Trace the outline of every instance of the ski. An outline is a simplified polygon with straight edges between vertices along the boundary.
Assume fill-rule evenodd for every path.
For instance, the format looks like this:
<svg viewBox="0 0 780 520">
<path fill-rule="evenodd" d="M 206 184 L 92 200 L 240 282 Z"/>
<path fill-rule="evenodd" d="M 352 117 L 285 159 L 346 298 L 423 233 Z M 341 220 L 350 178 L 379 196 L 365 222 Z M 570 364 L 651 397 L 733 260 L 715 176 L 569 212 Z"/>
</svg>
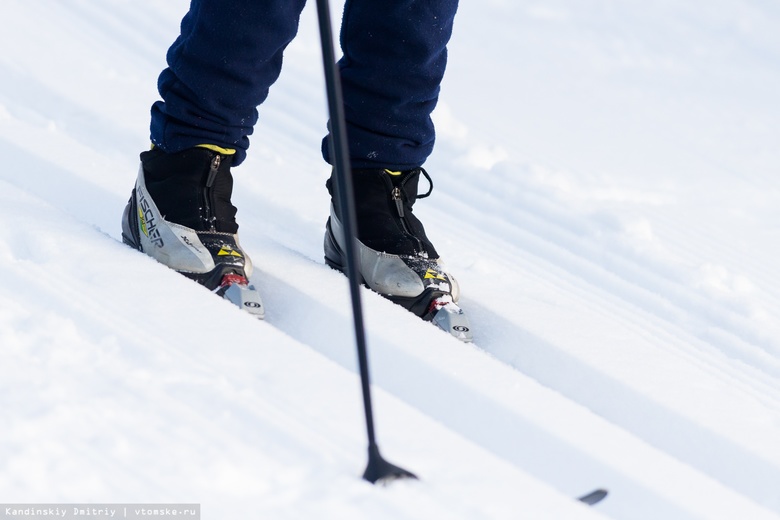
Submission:
<svg viewBox="0 0 780 520">
<path fill-rule="evenodd" d="M 214 293 L 220 296 L 254 317 L 260 319 L 264 319 L 265 313 L 265 308 L 259 293 L 253 285 L 243 276 L 236 274 L 229 274 L 224 276 L 219 287 L 213 290 Z"/>
<path fill-rule="evenodd" d="M 449 295 L 432 300 L 431 305 L 431 321 L 442 330 L 450 334 L 464 343 L 468 343 L 473 341 L 473 337 L 469 321 L 464 311 L 456 304 L 452 300 Z"/>
<path fill-rule="evenodd" d="M 590 506 L 597 504 L 607 497 L 608 491 L 604 489 L 597 489 L 583 496 L 578 498 L 579 501 L 584 503 Z"/>
</svg>

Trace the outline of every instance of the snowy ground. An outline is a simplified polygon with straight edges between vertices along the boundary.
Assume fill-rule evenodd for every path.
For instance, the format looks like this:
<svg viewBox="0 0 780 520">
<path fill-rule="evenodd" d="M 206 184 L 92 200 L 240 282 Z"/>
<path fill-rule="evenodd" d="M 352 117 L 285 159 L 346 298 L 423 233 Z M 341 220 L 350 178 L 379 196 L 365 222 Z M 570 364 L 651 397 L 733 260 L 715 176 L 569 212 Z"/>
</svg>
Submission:
<svg viewBox="0 0 780 520">
<path fill-rule="evenodd" d="M 148 107 L 157 97 L 154 84 L 187 3 L 183 0 L 4 0 L 0 5 L 0 158 L 0 501 L 11 502 L 201 502 L 204 518 L 453 519 L 780 519 L 780 269 L 780 146 L 780 5 L 770 1 L 494 0 L 462 3 L 451 48 L 450 66 L 436 118 L 440 135 L 437 151 L 426 166 L 436 181 L 435 195 L 419 204 L 419 214 L 464 290 L 463 304 L 475 326 L 475 343 L 465 346 L 378 297 L 365 295 L 380 447 L 388 458 L 418 473 L 422 481 L 377 489 L 359 479 L 365 462 L 365 439 L 345 280 L 322 263 L 321 242 L 328 201 L 323 182 L 329 172 L 317 153 L 326 118 L 313 3 L 304 12 L 300 35 L 287 52 L 285 70 L 264 108 L 246 164 L 235 171 L 242 242 L 259 266 L 252 281 L 262 290 L 268 308 L 266 322 L 257 322 L 119 242 L 119 217 L 134 180 L 138 154 L 148 143 Z M 610 498 L 590 509 L 571 499 L 596 487 L 610 488 Z"/>
</svg>

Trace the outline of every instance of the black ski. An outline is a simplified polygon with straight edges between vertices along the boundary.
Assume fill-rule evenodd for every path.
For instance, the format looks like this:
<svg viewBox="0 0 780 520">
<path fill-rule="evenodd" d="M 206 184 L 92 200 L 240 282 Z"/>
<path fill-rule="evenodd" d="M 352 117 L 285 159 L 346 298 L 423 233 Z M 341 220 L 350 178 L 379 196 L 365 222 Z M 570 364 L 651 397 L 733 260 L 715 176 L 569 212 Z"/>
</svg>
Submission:
<svg viewBox="0 0 780 520">
<path fill-rule="evenodd" d="M 580 500 L 579 501 L 591 506 L 597 504 L 603 500 L 608 495 L 608 491 L 604 489 L 597 489 L 577 499 Z"/>
</svg>

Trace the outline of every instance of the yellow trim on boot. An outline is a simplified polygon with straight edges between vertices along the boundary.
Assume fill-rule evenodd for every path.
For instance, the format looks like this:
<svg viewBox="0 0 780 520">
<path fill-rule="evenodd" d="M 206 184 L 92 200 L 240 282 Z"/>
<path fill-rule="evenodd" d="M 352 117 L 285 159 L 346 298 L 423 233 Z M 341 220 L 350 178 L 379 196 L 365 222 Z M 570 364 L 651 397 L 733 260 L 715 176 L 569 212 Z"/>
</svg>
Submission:
<svg viewBox="0 0 780 520">
<path fill-rule="evenodd" d="M 243 255 L 239 252 L 233 249 L 228 245 L 224 245 L 217 254 L 219 256 L 231 256 L 241 258 L 243 258 Z"/>
<path fill-rule="evenodd" d="M 234 155 L 237 150 L 229 148 L 224 148 L 217 145 L 209 144 L 201 144 L 196 146 L 200 148 L 205 148 L 218 153 L 222 155 Z M 150 144 L 150 150 L 154 150 L 157 146 L 153 143 Z"/>
<path fill-rule="evenodd" d="M 229 148 L 225 148 L 212 144 L 200 144 L 196 146 L 199 148 L 204 148 L 218 153 L 222 155 L 234 155 L 237 150 Z"/>
<path fill-rule="evenodd" d="M 443 273 L 437 272 L 436 270 L 429 268 L 426 272 L 424 276 L 424 279 L 435 279 L 439 280 L 446 281 L 446 279 Z"/>
</svg>

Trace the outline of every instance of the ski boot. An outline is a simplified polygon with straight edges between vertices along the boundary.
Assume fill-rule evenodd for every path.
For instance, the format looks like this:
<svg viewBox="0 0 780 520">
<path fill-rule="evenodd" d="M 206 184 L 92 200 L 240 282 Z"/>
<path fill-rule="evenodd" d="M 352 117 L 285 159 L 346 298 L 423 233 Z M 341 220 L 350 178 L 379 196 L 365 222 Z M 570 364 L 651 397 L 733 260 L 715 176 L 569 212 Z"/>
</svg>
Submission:
<svg viewBox="0 0 780 520">
<path fill-rule="evenodd" d="M 353 171 L 353 176 L 357 222 L 358 254 L 359 258 L 358 271 L 362 277 L 362 282 L 371 289 L 427 321 L 431 321 L 463 342 L 471 342 L 472 335 L 467 317 L 457 304 L 459 293 L 457 281 L 445 270 L 437 252 L 426 235 L 422 224 L 411 211 L 416 199 L 427 197 L 433 191 L 430 177 L 424 169 L 418 168 L 404 172 L 376 169 L 358 169 Z M 332 178 L 325 183 L 333 199 L 324 239 L 325 260 L 328 265 L 343 272 L 346 268 L 345 251 L 345 239 Z M 430 188 L 426 194 L 418 194 L 418 184 L 421 174 L 428 180 Z"/>
<path fill-rule="evenodd" d="M 230 169 L 232 158 L 228 150 L 215 147 L 196 147 L 172 154 L 156 149 L 142 153 L 137 181 L 122 217 L 122 234 L 123 242 L 197 282 L 258 318 L 264 318 L 264 307 L 257 291 L 248 281 L 252 271 L 252 263 L 239 244 L 235 216 L 237 209 L 230 203 L 233 181 Z"/>
</svg>

